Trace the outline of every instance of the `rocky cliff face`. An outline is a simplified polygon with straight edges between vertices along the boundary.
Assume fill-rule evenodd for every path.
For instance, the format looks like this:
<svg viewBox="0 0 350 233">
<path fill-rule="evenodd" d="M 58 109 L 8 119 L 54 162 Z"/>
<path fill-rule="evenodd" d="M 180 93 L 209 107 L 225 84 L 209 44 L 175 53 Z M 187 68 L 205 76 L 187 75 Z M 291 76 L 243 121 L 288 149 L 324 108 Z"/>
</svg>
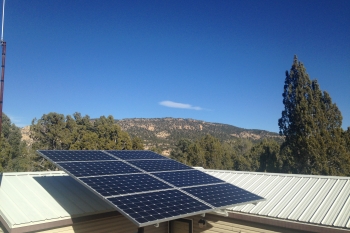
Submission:
<svg viewBox="0 0 350 233">
<path fill-rule="evenodd" d="M 26 126 L 22 128 L 21 127 L 22 140 L 26 141 L 27 143 L 27 144 L 31 145 L 33 142 L 34 141 L 30 138 L 29 134 L 30 130 L 30 126 Z"/>
<path fill-rule="evenodd" d="M 116 123 L 120 125 L 122 129 L 128 132 L 132 137 L 136 136 L 144 140 L 146 148 L 159 147 L 163 152 L 163 154 L 168 154 L 169 152 L 181 138 L 196 139 L 205 135 L 208 134 L 218 138 L 223 141 L 231 140 L 237 138 L 246 138 L 255 141 L 265 138 L 272 138 L 278 141 L 284 140 L 278 134 L 262 130 L 257 130 L 245 129 L 225 124 L 205 122 L 200 120 L 177 118 L 134 118 L 130 119 L 116 120 Z"/>
</svg>

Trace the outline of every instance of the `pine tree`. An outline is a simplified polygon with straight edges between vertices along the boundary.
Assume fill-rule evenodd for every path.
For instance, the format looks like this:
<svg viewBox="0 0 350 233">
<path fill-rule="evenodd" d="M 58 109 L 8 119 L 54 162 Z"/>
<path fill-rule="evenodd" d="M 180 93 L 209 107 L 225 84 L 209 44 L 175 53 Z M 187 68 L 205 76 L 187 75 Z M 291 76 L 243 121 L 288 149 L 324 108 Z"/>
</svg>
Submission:
<svg viewBox="0 0 350 233">
<path fill-rule="evenodd" d="M 286 72 L 286 76 L 283 97 L 284 110 L 282 112 L 282 116 L 279 120 L 280 135 L 285 136 L 285 141 L 281 147 L 281 152 L 283 163 L 283 171 L 287 172 L 308 174 L 341 175 L 345 175 L 349 173 L 348 168 L 348 156 L 346 155 L 345 142 L 342 136 L 342 128 L 341 130 L 342 118 L 341 113 L 337 107 L 332 101 L 328 92 L 322 92 L 316 80 L 311 81 L 303 64 L 299 62 L 295 55 L 290 73 Z"/>
</svg>

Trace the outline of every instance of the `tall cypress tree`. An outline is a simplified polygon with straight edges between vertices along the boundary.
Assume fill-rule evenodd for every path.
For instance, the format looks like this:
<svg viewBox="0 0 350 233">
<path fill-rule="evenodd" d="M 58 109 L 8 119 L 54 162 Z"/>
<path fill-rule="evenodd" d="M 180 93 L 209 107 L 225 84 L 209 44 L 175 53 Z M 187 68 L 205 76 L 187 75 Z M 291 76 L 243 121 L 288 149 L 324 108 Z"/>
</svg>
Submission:
<svg viewBox="0 0 350 233">
<path fill-rule="evenodd" d="M 299 62 L 295 55 L 290 72 L 286 71 L 286 76 L 283 95 L 284 110 L 282 112 L 282 116 L 279 120 L 280 135 L 285 136 L 285 141 L 281 147 L 281 153 L 283 161 L 283 172 L 310 174 L 339 175 L 345 175 L 349 174 L 349 157 L 347 153 L 341 127 L 342 123 L 342 118 L 341 113 L 337 107 L 332 101 L 328 92 L 322 92 L 316 80 L 311 81 L 303 64 Z"/>
</svg>

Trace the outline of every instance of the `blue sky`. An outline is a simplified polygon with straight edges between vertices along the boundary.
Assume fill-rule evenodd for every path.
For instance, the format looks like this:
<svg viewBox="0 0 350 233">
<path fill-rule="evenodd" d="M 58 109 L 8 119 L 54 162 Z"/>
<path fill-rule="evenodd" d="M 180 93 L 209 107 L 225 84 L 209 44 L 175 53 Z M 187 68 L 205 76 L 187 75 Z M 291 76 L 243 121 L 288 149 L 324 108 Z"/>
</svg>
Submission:
<svg viewBox="0 0 350 233">
<path fill-rule="evenodd" d="M 113 115 L 116 119 L 137 118 L 180 117 L 229 124 L 244 128 L 261 129 L 278 132 L 278 120 L 283 109 L 282 96 L 286 70 L 291 69 L 294 53 L 303 62 L 311 79 L 318 79 L 321 89 L 328 91 L 343 114 L 343 128 L 350 126 L 350 13 L 350 0 L 324 1 L 320 0 L 296 1 L 237 1 L 233 0 L 193 1 L 136 1 L 46 0 L 6 0 L 4 39 L 7 43 L 4 101 L 4 111 L 17 126 L 29 125 L 32 120 L 50 112 L 58 112 L 66 115 L 79 112 L 92 118 Z"/>
</svg>

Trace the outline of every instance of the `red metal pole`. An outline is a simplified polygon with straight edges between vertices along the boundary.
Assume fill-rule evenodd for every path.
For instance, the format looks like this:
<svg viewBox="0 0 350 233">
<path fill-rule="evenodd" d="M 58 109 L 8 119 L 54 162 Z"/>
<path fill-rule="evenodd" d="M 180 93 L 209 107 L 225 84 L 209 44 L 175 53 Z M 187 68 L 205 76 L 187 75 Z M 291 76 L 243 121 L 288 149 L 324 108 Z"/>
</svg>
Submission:
<svg viewBox="0 0 350 233">
<path fill-rule="evenodd" d="M 6 42 L 4 41 L 2 41 L 2 65 L 1 78 L 0 101 L 0 139 L 1 141 L 2 124 L 2 119 L 3 111 L 2 113 L 3 106 L 3 102 L 4 84 L 4 80 L 5 68 L 5 64 L 6 46 Z"/>
</svg>

